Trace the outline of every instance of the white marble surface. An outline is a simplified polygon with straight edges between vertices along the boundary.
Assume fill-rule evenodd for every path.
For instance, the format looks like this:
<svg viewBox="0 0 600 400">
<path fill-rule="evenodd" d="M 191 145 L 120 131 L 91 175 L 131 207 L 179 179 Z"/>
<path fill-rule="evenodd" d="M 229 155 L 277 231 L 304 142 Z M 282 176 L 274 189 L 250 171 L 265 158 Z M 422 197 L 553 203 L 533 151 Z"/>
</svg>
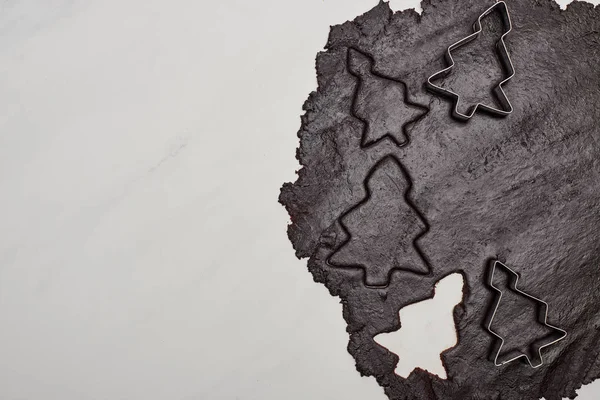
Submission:
<svg viewBox="0 0 600 400">
<path fill-rule="evenodd" d="M 296 260 L 285 233 L 288 216 L 276 202 L 281 182 L 294 180 L 296 138 L 302 102 L 315 87 L 314 55 L 325 43 L 330 25 L 340 23 L 370 9 L 377 0 L 228 1 L 156 0 L 0 0 L 0 282 L 0 400 L 155 400 L 386 399 L 373 378 L 360 378 L 346 349 L 347 336 L 338 301 L 313 282 L 302 261 Z M 581 400 L 597 399 L 600 383 L 581 389 Z M 409 3 L 393 1 L 395 8 Z"/>
</svg>

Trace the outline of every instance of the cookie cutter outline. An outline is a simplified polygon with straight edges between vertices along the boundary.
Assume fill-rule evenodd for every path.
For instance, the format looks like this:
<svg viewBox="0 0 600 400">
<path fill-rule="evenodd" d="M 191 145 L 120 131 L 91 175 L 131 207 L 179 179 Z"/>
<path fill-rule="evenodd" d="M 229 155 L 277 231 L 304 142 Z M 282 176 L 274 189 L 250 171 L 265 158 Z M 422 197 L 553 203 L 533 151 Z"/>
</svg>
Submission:
<svg viewBox="0 0 600 400">
<path fill-rule="evenodd" d="M 413 188 L 413 182 L 409 173 L 399 159 L 395 155 L 389 154 L 376 162 L 369 170 L 363 182 L 363 187 L 366 194 L 359 202 L 353 205 L 341 214 L 336 220 L 340 225 L 347 237 L 342 243 L 334 248 L 326 258 L 325 263 L 328 267 L 342 269 L 359 269 L 362 274 L 362 282 L 365 287 L 371 289 L 384 289 L 390 286 L 393 274 L 398 271 L 402 271 L 424 277 L 433 275 L 433 270 L 429 258 L 425 255 L 418 242 L 421 238 L 429 232 L 430 226 L 428 221 L 410 197 L 410 194 Z M 406 179 L 407 185 L 402 197 L 409 207 L 415 212 L 418 219 L 423 223 L 424 227 L 411 241 L 413 247 L 421 259 L 428 270 L 423 272 L 403 267 L 391 267 L 387 272 L 387 276 L 386 283 L 382 285 L 375 285 L 367 283 L 367 266 L 360 264 L 346 264 L 342 265 L 331 262 L 331 258 L 340 250 L 350 242 L 352 235 L 343 220 L 348 214 L 366 204 L 372 198 L 372 191 L 369 187 L 368 183 L 378 168 L 389 161 L 393 162 L 399 169 L 402 175 Z"/>
<path fill-rule="evenodd" d="M 449 46 L 446 51 L 445 55 L 445 59 L 449 66 L 435 73 L 428 78 L 426 83 L 426 87 L 435 93 L 452 98 L 454 103 L 452 107 L 452 116 L 457 119 L 463 121 L 468 121 L 475 113 L 479 109 L 496 116 L 504 117 L 512 113 L 514 110 L 503 89 L 502 85 L 509 81 L 515 74 L 514 68 L 504 41 L 505 36 L 509 34 L 512 30 L 512 24 L 506 3 L 503 1 L 498 1 L 481 14 L 473 26 L 473 33 Z M 481 20 L 492 12 L 498 7 L 502 12 L 502 18 L 504 23 L 508 28 L 502 35 L 496 44 L 502 65 L 505 68 L 509 75 L 492 89 L 503 109 L 499 109 L 481 103 L 471 106 L 467 114 L 460 113 L 457 108 L 460 100 L 460 95 L 447 89 L 445 89 L 432 83 L 431 80 L 442 76 L 447 76 L 455 64 L 452 56 L 451 51 L 460 47 L 476 39 L 482 33 Z"/>
<path fill-rule="evenodd" d="M 385 75 L 375 70 L 375 60 L 372 55 L 353 46 L 347 48 L 346 59 L 346 69 L 357 81 L 352 97 L 350 114 L 355 118 L 360 121 L 363 125 L 361 132 L 360 148 L 364 149 L 368 149 L 378 144 L 386 139 L 390 140 L 393 144 L 400 148 L 407 146 L 410 142 L 411 138 L 408 132 L 408 126 L 413 125 L 420 121 L 430 112 L 430 108 L 425 105 L 417 103 L 409 99 L 409 91 L 408 84 L 401 79 Z M 417 116 L 403 123 L 401 129 L 401 133 L 404 139 L 403 141 L 398 141 L 391 132 L 387 132 L 377 139 L 367 142 L 367 134 L 370 124 L 366 119 L 359 116 L 356 112 L 359 91 L 364 87 L 364 78 L 358 73 L 354 72 L 350 66 L 350 55 L 353 51 L 368 59 L 370 64 L 367 67 L 370 73 L 377 78 L 390 81 L 401 86 L 403 90 L 403 100 L 404 104 L 410 107 L 422 111 Z"/>
<path fill-rule="evenodd" d="M 567 331 L 552 325 L 547 322 L 547 316 L 549 307 L 548 303 L 517 288 L 519 278 L 519 274 L 497 259 L 493 261 L 489 284 L 498 294 L 492 315 L 487 326 L 487 330 L 496 337 L 500 339 L 501 343 L 496 353 L 494 360 L 495 366 L 501 366 L 524 357 L 533 369 L 541 367 L 544 363 L 541 350 L 564 339 L 567 335 Z M 557 339 L 538 347 L 537 351 L 540 361 L 539 365 L 533 365 L 527 354 L 522 354 L 500 363 L 498 363 L 498 358 L 504 345 L 504 339 L 500 335 L 493 331 L 491 327 L 500 302 L 502 298 L 502 291 L 493 285 L 493 279 L 496 268 L 498 264 L 510 273 L 514 278 L 510 284 L 509 282 L 509 289 L 535 301 L 543 304 L 544 312 L 543 324 L 546 326 L 556 330 L 562 332 L 562 336 Z"/>
</svg>

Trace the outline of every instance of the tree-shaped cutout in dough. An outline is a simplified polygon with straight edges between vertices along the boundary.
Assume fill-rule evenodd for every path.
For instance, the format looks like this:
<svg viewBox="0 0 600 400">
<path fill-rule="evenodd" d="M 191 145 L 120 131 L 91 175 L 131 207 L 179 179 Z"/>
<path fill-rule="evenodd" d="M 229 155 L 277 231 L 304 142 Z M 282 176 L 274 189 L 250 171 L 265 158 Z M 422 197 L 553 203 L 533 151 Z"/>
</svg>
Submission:
<svg viewBox="0 0 600 400">
<path fill-rule="evenodd" d="M 407 145 L 409 141 L 408 128 L 428 112 L 428 107 L 411 102 L 408 98 L 407 87 L 403 81 L 385 76 L 374 71 L 374 60 L 368 55 L 354 48 L 349 48 L 347 56 L 348 70 L 358 80 L 352 105 L 352 114 L 364 124 L 360 147 L 370 147 L 387 138 L 400 147 Z"/>
<path fill-rule="evenodd" d="M 454 310 L 456 305 L 463 301 L 463 293 L 464 279 L 462 273 L 453 273 L 436 282 L 434 297 L 430 299 L 411 304 L 399 310 L 399 316 L 402 326 L 395 331 L 376 335 L 374 341 L 399 357 L 394 373 L 406 379 L 414 369 L 420 368 L 438 376 L 443 379 L 447 379 L 447 374 L 441 358 L 442 353 L 454 347 L 457 343 L 457 335 L 454 317 Z M 426 347 L 422 343 L 427 343 Z"/>
<path fill-rule="evenodd" d="M 417 241 L 428 229 L 427 223 L 410 198 L 411 182 L 408 174 L 399 161 L 393 156 L 387 156 L 376 164 L 367 177 L 365 183 L 366 196 L 363 200 L 342 215 L 339 220 L 348 237 L 328 259 L 330 265 L 343 268 L 362 268 L 364 272 L 364 283 L 368 286 L 387 286 L 393 270 L 403 270 L 424 275 L 429 273 L 430 267 L 419 247 Z"/>
</svg>

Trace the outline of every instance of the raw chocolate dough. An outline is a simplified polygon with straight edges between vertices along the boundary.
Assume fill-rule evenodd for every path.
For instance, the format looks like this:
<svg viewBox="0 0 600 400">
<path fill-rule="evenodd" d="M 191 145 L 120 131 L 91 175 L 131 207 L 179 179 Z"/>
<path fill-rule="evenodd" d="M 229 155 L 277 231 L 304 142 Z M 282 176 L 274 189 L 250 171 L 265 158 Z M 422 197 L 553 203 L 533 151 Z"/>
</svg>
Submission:
<svg viewBox="0 0 600 400">
<path fill-rule="evenodd" d="M 576 395 L 575 389 L 600 377 L 600 291 L 600 243 L 597 232 L 600 219 L 600 7 L 576 1 L 563 10 L 551 0 L 506 0 L 514 28 L 505 41 L 517 74 L 504 87 L 515 112 L 501 119 L 478 112 L 466 124 L 450 117 L 451 101 L 423 89 L 426 78 L 447 66 L 443 56 L 447 46 L 470 34 L 477 17 L 493 3 L 473 0 L 433 0 L 422 2 L 422 16 L 411 10 L 393 13 L 384 2 L 353 21 L 332 27 L 325 51 L 317 55 L 318 88 L 305 102 L 297 156 L 302 165 L 297 182 L 284 184 L 280 197 L 292 219 L 288 234 L 298 257 L 310 257 L 307 265 L 316 282 L 324 283 L 332 295 L 340 297 L 350 339 L 348 348 L 361 374 L 375 377 L 390 399 L 452 399 L 555 400 Z M 456 270 L 465 275 L 464 301 L 454 311 L 459 343 L 441 355 L 449 377 L 446 381 L 417 368 L 406 380 L 393 373 L 398 357 L 372 341 L 375 335 L 400 329 L 398 309 L 433 296 L 434 283 Z M 498 258 L 520 274 L 519 288 L 549 303 L 548 321 L 570 333 L 565 339 L 543 350 L 545 364 L 536 370 L 518 360 L 497 368 L 490 359 L 497 340 L 484 328 L 495 296 L 488 284 L 489 261 Z M 443 84 L 460 94 L 465 108 L 477 102 L 494 103 L 490 88 L 503 79 L 503 70 L 492 50 L 499 34 L 497 17 L 488 17 L 481 37 L 453 54 L 457 67 Z M 531 318 L 528 328 L 513 329 L 518 308 L 508 301 L 495 322 L 507 327 L 507 340 L 519 350 L 540 339 L 539 324 Z M 384 176 L 376 168 L 385 159 L 398 162 L 406 173 L 387 176 L 400 187 L 379 192 L 375 204 L 362 203 L 369 196 L 367 176 Z M 390 269 L 388 286 L 369 287 L 364 285 L 368 269 Z M 419 248 L 431 271 L 424 275 L 402 268 L 402 261 L 420 270 L 417 257 L 410 247 Z M 354 238 L 353 247 L 343 255 L 344 263 L 329 262 L 333 254 Z M 409 104 L 425 106 L 430 110 L 420 118 Z M 391 255 L 371 251 L 376 242 Z M 370 183 L 391 189 L 384 178 Z M 418 211 L 412 219 L 398 213 Z"/>
</svg>

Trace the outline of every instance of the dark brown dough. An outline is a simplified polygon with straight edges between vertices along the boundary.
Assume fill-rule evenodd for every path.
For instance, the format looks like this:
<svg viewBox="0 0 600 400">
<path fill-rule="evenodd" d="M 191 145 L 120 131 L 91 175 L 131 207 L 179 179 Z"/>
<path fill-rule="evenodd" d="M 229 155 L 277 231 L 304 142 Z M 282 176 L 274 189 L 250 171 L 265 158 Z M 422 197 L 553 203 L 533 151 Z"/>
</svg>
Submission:
<svg viewBox="0 0 600 400">
<path fill-rule="evenodd" d="M 332 295 L 340 297 L 350 339 L 348 348 L 361 374 L 375 377 L 390 399 L 450 399 L 555 400 L 575 396 L 575 389 L 600 377 L 600 291 L 600 137 L 600 7 L 576 1 L 563 10 L 551 0 L 506 1 L 514 28 L 505 41 L 517 75 L 504 86 L 515 112 L 503 119 L 477 112 L 466 124 L 450 117 L 451 101 L 423 89 L 428 77 L 446 66 L 443 55 L 448 46 L 471 33 L 474 20 L 493 3 L 470 0 L 435 0 L 422 2 L 422 16 L 411 10 L 393 13 L 385 2 L 351 22 L 332 27 L 326 49 L 317 56 L 318 89 L 305 102 L 297 156 L 302 165 L 297 182 L 284 184 L 280 197 L 292 219 L 288 232 L 298 257 L 309 257 L 308 266 L 316 281 L 325 284 Z M 342 268 L 328 264 L 329 257 L 348 239 L 339 219 L 366 198 L 366 179 L 387 155 L 400 162 L 411 182 L 409 197 L 428 229 L 417 242 L 432 271 L 424 276 L 398 268 L 391 273 L 388 287 L 365 287 L 365 268 Z M 449 379 L 445 380 L 417 369 L 406 380 L 393 373 L 397 357 L 373 341 L 373 336 L 400 328 L 398 309 L 432 296 L 434 282 L 457 270 L 465 275 L 464 302 L 454 310 L 459 343 L 442 355 Z M 548 321 L 570 333 L 565 339 L 543 350 L 545 364 L 536 370 L 518 361 L 496 368 L 490 358 L 496 340 L 484 327 L 495 295 L 487 284 L 489 260 L 498 258 L 520 273 L 519 288 L 550 303 Z M 455 56 L 457 71 L 446 82 L 468 102 L 491 101 L 488 89 L 502 71 L 493 67 L 495 58 L 486 56 L 495 35 L 484 36 Z M 348 49 L 354 49 L 372 61 L 372 70 L 362 69 L 379 88 L 363 90 L 395 91 L 404 83 L 408 91 L 404 101 L 429 107 L 429 112 L 419 119 L 407 112 L 407 135 L 400 135 L 402 120 L 392 120 L 392 131 L 369 132 L 376 143 L 360 146 L 371 113 L 402 108 L 401 96 L 359 96 L 357 86 L 362 78 L 349 64 Z M 397 224 L 404 200 L 399 191 L 385 190 L 363 222 L 353 221 L 354 229 L 368 226 L 374 220 Z M 404 250 L 413 245 L 414 235 L 398 236 L 396 229 L 382 229 L 377 240 L 395 242 Z M 533 330 L 508 330 L 523 337 L 510 337 L 515 344 L 535 340 Z M 370 235 L 353 234 L 361 240 L 374 240 Z M 489 32 L 494 33 L 494 19 L 489 19 Z M 410 143 L 401 142 L 408 135 Z"/>
</svg>

